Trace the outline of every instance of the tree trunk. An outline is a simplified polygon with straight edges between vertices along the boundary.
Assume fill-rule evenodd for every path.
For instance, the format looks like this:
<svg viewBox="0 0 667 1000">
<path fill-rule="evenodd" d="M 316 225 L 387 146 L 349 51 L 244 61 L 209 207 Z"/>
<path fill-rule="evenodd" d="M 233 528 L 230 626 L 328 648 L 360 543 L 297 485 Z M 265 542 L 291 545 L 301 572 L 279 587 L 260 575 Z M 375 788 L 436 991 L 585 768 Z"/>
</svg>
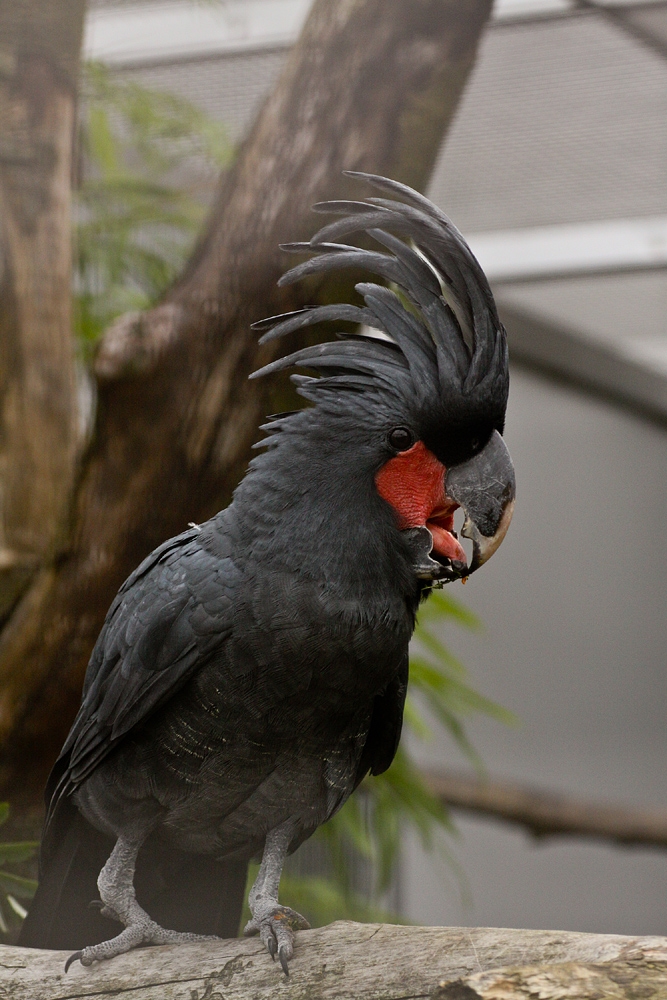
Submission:
<svg viewBox="0 0 667 1000">
<path fill-rule="evenodd" d="M 278 995 L 319 1000 L 533 1000 L 658 1000 L 667 996 L 667 938 L 587 934 L 552 931 L 419 927 L 338 922 L 327 927 L 298 933 L 288 981 L 257 939 L 141 949 L 87 969 L 77 963 L 64 975 L 65 953 L 0 946 L 0 995 L 17 1000 L 72 1000 L 76 997 L 98 1000 L 111 996 L 145 1000 L 271 1000 Z"/>
<path fill-rule="evenodd" d="M 51 556 L 69 495 L 73 477 L 76 437 L 76 401 L 71 326 L 71 174 L 79 58 L 85 0 L 72 0 L 67 4 L 44 4 L 43 0 L 14 0 L 0 4 L 0 481 L 0 621 L 7 615 L 41 561 Z"/>
<path fill-rule="evenodd" d="M 491 0 L 344 0 L 317 0 L 278 83 L 221 187 L 206 231 L 183 277 L 158 306 L 144 315 L 125 316 L 108 331 L 97 357 L 98 407 L 93 440 L 83 460 L 74 495 L 68 537 L 55 558 L 44 563 L 5 628 L 0 641 L 0 744 L 2 748 L 0 795 L 16 798 L 38 792 L 77 709 L 85 666 L 107 608 L 122 580 L 155 545 L 192 522 L 203 520 L 225 505 L 249 458 L 258 423 L 266 408 L 284 409 L 285 383 L 247 382 L 247 375 L 280 349 L 273 345 L 259 349 L 250 325 L 256 319 L 333 294 L 315 285 L 278 290 L 275 283 L 286 265 L 277 248 L 280 242 L 308 238 L 322 219 L 310 214 L 311 203 L 326 198 L 358 195 L 360 188 L 340 175 L 347 168 L 385 173 L 423 189 L 473 63 L 479 37 L 490 12 Z M 353 285 L 348 277 L 335 291 L 347 294 Z"/>
</svg>

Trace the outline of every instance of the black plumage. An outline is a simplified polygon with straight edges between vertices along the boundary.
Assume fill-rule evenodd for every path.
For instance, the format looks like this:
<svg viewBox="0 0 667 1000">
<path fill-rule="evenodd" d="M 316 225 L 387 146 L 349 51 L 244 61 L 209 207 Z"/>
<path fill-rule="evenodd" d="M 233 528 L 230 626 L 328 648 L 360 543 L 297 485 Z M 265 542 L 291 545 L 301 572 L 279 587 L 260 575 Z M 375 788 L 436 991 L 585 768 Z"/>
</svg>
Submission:
<svg viewBox="0 0 667 1000">
<path fill-rule="evenodd" d="M 283 282 L 335 268 L 361 265 L 392 285 L 358 284 L 363 305 L 344 304 L 306 309 L 257 324 L 266 340 L 322 320 L 359 323 L 370 329 L 302 350 L 269 365 L 257 375 L 296 365 L 318 376 L 294 375 L 299 391 L 313 406 L 269 419 L 262 448 L 226 510 L 158 547 L 124 583 L 110 610 L 88 666 L 81 708 L 49 781 L 40 888 L 20 938 L 23 944 L 83 949 L 114 934 L 114 917 L 127 927 L 116 942 L 75 953 L 86 964 L 140 943 L 170 940 L 157 924 L 183 932 L 230 935 L 237 926 L 246 860 L 264 852 L 260 876 L 251 895 L 252 927 L 286 968 L 301 917 L 276 902 L 283 859 L 340 807 L 367 773 L 379 774 L 390 765 L 399 742 L 408 674 L 407 648 L 419 601 L 435 580 L 456 578 L 468 570 L 464 563 L 430 551 L 438 517 L 449 517 L 461 489 L 472 526 L 478 506 L 489 524 L 474 545 L 490 546 L 514 494 L 500 440 L 508 389 L 506 341 L 486 278 L 456 228 L 422 196 L 391 180 L 359 175 L 400 198 L 325 204 L 316 209 L 343 215 L 306 243 L 288 249 L 316 254 L 283 277 Z M 424 454 L 440 485 L 433 521 L 408 522 L 399 501 L 388 500 L 376 477 L 395 460 L 419 461 Z M 356 231 L 367 231 L 383 249 L 370 251 L 333 242 Z M 389 439 L 397 427 L 411 447 L 397 454 Z M 104 914 L 88 909 L 102 865 L 99 884 Z M 498 493 L 497 454 L 503 467 L 503 493 Z M 404 489 L 421 491 L 408 476 Z"/>
</svg>

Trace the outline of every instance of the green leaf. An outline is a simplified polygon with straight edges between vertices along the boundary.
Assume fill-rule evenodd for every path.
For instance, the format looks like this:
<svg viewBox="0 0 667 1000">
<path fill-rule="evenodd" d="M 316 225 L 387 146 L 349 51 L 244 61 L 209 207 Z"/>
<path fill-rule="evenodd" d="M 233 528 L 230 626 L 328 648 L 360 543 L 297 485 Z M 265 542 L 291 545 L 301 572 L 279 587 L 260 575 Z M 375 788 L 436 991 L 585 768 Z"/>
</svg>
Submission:
<svg viewBox="0 0 667 1000">
<path fill-rule="evenodd" d="M 4 843 L 0 842 L 0 866 L 9 863 L 18 863 L 32 858 L 35 854 L 39 847 L 39 841 L 27 841 L 15 843 Z"/>
<path fill-rule="evenodd" d="M 416 737 L 422 742 L 426 742 L 433 739 L 433 734 L 432 730 L 424 720 L 421 714 L 415 705 L 412 697 L 408 694 L 404 708 L 404 725 L 411 730 Z"/>
<path fill-rule="evenodd" d="M 23 921 L 27 915 L 27 911 L 11 894 L 7 894 L 6 898 L 9 905 L 16 915 Z"/>
<path fill-rule="evenodd" d="M 120 164 L 116 145 L 110 124 L 108 110 L 98 104 L 90 107 L 88 117 L 88 142 L 90 154 L 94 159 L 103 175 L 107 177 L 113 176 L 119 172 Z"/>
<path fill-rule="evenodd" d="M 373 904 L 356 893 L 346 892 L 333 882 L 321 877 L 299 876 L 286 872 L 281 880 L 281 900 L 301 913 L 308 919 L 312 926 L 321 926 L 339 919 L 348 919 L 366 922 L 397 923 L 401 921 L 387 910 Z"/>
<path fill-rule="evenodd" d="M 0 870 L 0 887 L 6 892 L 10 892 L 22 898 L 32 898 L 37 888 L 37 881 L 19 876 Z"/>
<path fill-rule="evenodd" d="M 440 640 L 428 629 L 423 625 L 418 625 L 415 631 L 415 637 L 417 644 L 423 646 L 432 654 L 438 665 L 439 672 L 442 673 L 446 670 L 451 674 L 461 677 L 465 677 L 465 669 L 458 659 L 451 654 Z"/>
<path fill-rule="evenodd" d="M 84 71 L 80 143 L 82 154 L 82 178 L 76 194 L 74 248 L 74 316 L 81 350 L 86 357 L 106 327 L 123 312 L 151 307 L 181 272 L 200 227 L 206 207 L 198 190 L 207 170 L 211 180 L 231 161 L 233 150 L 225 129 L 188 101 L 117 77 L 101 64 L 88 63 Z M 190 189 L 184 188 L 183 179 L 190 177 Z"/>
<path fill-rule="evenodd" d="M 419 613 L 419 622 L 425 624 L 434 621 L 441 621 L 445 618 L 451 618 L 460 625 L 470 630 L 477 631 L 482 630 L 482 624 L 476 615 L 445 591 L 432 591 L 428 599 L 421 607 Z"/>
</svg>

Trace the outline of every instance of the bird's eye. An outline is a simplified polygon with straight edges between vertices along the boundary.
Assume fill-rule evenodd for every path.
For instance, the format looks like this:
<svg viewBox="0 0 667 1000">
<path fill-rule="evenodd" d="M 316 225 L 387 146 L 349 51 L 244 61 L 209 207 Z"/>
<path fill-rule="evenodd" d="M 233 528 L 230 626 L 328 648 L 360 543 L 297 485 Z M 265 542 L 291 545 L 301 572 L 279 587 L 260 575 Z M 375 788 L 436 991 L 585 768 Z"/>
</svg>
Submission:
<svg viewBox="0 0 667 1000">
<path fill-rule="evenodd" d="M 388 438 L 391 447 L 400 452 L 408 449 L 414 444 L 414 436 L 408 428 L 404 427 L 397 427 L 390 432 Z"/>
</svg>

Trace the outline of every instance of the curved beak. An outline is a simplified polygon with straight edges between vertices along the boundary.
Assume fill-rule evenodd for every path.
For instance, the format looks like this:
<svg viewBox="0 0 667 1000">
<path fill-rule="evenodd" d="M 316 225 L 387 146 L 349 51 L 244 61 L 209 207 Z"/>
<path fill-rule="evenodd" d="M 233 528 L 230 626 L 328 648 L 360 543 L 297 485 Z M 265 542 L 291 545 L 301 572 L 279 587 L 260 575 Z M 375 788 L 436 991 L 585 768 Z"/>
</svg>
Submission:
<svg viewBox="0 0 667 1000">
<path fill-rule="evenodd" d="M 494 431 L 486 446 L 473 458 L 461 464 L 448 468 L 445 479 L 445 491 L 447 498 L 456 502 L 463 510 L 466 516 L 460 534 L 473 541 L 473 557 L 467 572 L 472 573 L 487 561 L 499 547 L 507 533 L 514 509 L 516 488 L 514 468 L 507 448 L 500 434 Z"/>
</svg>

